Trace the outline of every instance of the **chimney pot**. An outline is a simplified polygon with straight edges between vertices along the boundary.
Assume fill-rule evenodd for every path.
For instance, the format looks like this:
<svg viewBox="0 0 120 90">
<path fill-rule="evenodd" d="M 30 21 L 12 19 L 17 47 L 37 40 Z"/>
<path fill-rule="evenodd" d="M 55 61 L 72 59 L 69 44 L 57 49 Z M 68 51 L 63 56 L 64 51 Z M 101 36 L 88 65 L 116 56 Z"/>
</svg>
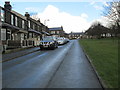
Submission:
<svg viewBox="0 0 120 90">
<path fill-rule="evenodd" d="M 8 10 L 11 10 L 12 8 L 11 4 L 10 6 L 10 1 L 5 1 L 5 3 L 4 8 Z"/>
<path fill-rule="evenodd" d="M 26 17 L 30 17 L 30 15 L 27 11 L 25 14 Z"/>
</svg>

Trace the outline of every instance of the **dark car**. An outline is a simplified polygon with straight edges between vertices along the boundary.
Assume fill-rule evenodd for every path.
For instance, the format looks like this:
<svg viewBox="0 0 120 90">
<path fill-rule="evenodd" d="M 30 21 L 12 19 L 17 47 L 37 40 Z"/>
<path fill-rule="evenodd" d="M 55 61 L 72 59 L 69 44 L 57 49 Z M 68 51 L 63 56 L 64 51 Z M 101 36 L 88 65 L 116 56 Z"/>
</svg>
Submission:
<svg viewBox="0 0 120 90">
<path fill-rule="evenodd" d="M 48 36 L 44 38 L 42 38 L 44 39 L 40 41 L 40 48 L 41 50 L 44 49 L 48 48 L 49 50 L 49 48 L 52 49 L 58 48 L 58 45 L 57 38 L 52 36 Z"/>
</svg>

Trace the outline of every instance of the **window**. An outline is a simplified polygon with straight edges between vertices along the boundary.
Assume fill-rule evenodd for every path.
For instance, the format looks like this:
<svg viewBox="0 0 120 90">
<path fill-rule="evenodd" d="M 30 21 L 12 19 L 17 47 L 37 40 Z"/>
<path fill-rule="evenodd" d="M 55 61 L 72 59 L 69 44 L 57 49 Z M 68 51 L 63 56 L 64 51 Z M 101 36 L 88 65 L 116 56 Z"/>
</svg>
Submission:
<svg viewBox="0 0 120 90">
<path fill-rule="evenodd" d="M 18 20 L 17 19 L 19 18 L 15 17 L 15 26 L 18 26 Z"/>
<path fill-rule="evenodd" d="M 32 36 L 32 33 L 29 33 L 29 38 L 32 38 L 33 34 Z"/>
<path fill-rule="evenodd" d="M 51 34 L 55 34 L 55 31 L 51 31 Z"/>
<path fill-rule="evenodd" d="M 35 25 L 33 23 L 33 29 L 35 29 Z"/>
<path fill-rule="evenodd" d="M 11 31 L 7 29 L 7 40 L 11 40 Z"/>
<path fill-rule="evenodd" d="M 4 21 L 4 10 L 1 10 L 1 16 L 0 14 L 1 18 L 1 21 L 5 22 Z"/>
<path fill-rule="evenodd" d="M 24 34 L 24 39 L 27 39 L 27 34 Z"/>
<path fill-rule="evenodd" d="M 38 26 L 38 32 L 40 29 L 39 24 Z"/>
<path fill-rule="evenodd" d="M 21 33 L 21 40 L 24 40 L 24 35 L 25 34 Z"/>
<path fill-rule="evenodd" d="M 35 36 L 34 32 L 33 34 L 32 32 L 32 38 L 36 37 Z"/>
<path fill-rule="evenodd" d="M 11 25 L 15 24 L 12 22 L 14 22 L 13 18 L 14 19 L 13 15 L 11 15 Z"/>
<path fill-rule="evenodd" d="M 57 31 L 57 34 L 59 34 L 59 31 Z"/>
<path fill-rule="evenodd" d="M 25 28 L 25 23 L 23 19 L 22 22 L 22 28 Z"/>
<path fill-rule="evenodd" d="M 28 26 L 30 29 L 30 21 L 28 21 Z"/>
<path fill-rule="evenodd" d="M 6 29 L 1 29 L 1 40 L 6 40 Z"/>
</svg>

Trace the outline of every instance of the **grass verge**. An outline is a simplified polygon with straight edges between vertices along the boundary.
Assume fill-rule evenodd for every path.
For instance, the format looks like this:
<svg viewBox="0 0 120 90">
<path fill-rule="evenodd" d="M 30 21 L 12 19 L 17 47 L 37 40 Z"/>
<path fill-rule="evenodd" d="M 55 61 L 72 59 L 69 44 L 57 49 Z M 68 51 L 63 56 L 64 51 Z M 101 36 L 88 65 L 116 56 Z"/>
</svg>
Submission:
<svg viewBox="0 0 120 90">
<path fill-rule="evenodd" d="M 118 39 L 98 39 L 100 40 L 96 39 L 82 39 L 79 41 L 81 45 L 82 45 L 85 50 L 85 51 L 90 58 L 97 71 L 99 75 L 102 79 L 103 81 L 107 86 L 107 88 L 118 88 Z"/>
</svg>

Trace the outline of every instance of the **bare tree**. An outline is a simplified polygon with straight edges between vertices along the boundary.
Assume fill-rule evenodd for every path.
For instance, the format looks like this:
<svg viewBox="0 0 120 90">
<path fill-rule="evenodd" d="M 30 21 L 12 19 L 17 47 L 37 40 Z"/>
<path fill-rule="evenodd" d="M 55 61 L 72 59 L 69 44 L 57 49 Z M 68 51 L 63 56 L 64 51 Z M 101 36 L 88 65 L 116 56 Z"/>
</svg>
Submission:
<svg viewBox="0 0 120 90">
<path fill-rule="evenodd" d="M 103 12 L 105 16 L 109 18 L 110 24 L 115 27 L 116 31 L 118 31 L 117 34 L 120 34 L 120 1 L 119 0 L 118 1 L 108 2 L 107 5 L 108 6 L 104 6 L 105 10 L 104 12 Z"/>
</svg>

